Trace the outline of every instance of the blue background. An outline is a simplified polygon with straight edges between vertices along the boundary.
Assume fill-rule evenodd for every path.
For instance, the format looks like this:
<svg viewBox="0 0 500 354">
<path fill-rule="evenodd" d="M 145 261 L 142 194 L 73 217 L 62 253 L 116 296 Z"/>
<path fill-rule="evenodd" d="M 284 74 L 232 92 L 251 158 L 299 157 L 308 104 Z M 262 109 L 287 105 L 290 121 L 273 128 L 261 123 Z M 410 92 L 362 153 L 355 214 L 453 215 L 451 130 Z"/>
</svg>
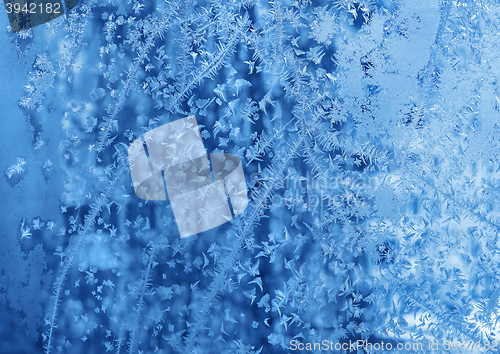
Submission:
<svg viewBox="0 0 500 354">
<path fill-rule="evenodd" d="M 499 110 L 498 4 L 494 2 L 386 1 L 147 1 L 82 1 L 66 15 L 28 31 L 12 34 L 6 13 L 0 16 L 0 107 L 0 200 L 0 353 L 290 353 L 292 339 L 303 343 L 365 341 L 372 343 L 422 343 L 425 353 L 429 342 L 439 341 L 439 352 L 446 352 L 446 340 L 472 341 L 486 349 L 497 347 L 487 342 L 498 338 L 499 302 Z M 128 168 L 127 145 L 148 130 L 192 114 L 196 115 L 208 152 L 227 152 L 241 156 L 251 201 L 244 214 L 223 225 L 195 236 L 180 239 L 169 202 L 146 202 L 135 197 Z M 358 353 L 388 351 L 359 348 Z"/>
</svg>

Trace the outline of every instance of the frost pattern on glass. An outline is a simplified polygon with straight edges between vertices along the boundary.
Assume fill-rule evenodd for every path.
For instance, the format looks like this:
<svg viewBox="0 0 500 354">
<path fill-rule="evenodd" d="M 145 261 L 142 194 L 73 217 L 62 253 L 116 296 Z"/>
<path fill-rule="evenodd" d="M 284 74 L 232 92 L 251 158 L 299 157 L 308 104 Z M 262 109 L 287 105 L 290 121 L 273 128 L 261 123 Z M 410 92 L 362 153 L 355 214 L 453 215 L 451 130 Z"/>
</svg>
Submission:
<svg viewBox="0 0 500 354">
<path fill-rule="evenodd" d="M 68 13 L 42 25 L 16 33 L 9 29 L 9 15 L 2 15 L 0 68 L 2 123 L 0 158 L 0 213 L 3 223 L 0 245 L 0 302 L 2 310 L 0 353 L 84 353 L 291 353 L 299 343 L 359 343 L 422 344 L 428 353 L 430 343 L 439 342 L 439 352 L 445 353 L 445 340 L 480 343 L 483 353 L 499 339 L 500 294 L 499 243 L 500 222 L 499 105 L 500 60 L 498 56 L 500 5 L 493 1 L 376 1 L 362 0 L 108 1 L 82 0 Z M 184 148 L 154 143 L 165 128 L 196 115 L 195 138 L 171 137 Z"/>
</svg>

